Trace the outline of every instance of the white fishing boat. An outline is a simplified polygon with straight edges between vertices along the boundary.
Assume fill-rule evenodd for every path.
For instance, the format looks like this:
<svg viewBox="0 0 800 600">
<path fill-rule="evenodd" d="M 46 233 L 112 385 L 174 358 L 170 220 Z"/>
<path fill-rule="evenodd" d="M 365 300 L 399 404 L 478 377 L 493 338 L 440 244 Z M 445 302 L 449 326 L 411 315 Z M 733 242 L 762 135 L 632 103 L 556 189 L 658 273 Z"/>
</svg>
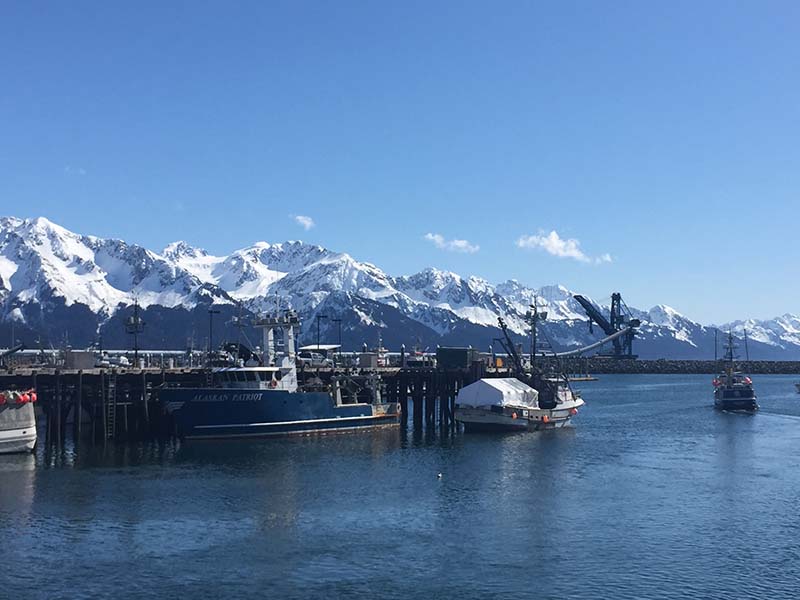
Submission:
<svg viewBox="0 0 800 600">
<path fill-rule="evenodd" d="M 456 397 L 455 419 L 463 424 L 466 431 L 517 431 L 549 429 L 563 427 L 578 411 L 584 402 L 579 393 L 574 391 L 565 383 L 550 379 L 543 379 L 544 394 L 516 378 L 485 378 L 477 381 L 461 389 Z"/>
<path fill-rule="evenodd" d="M 37 400 L 36 393 L 32 390 L 25 391 L 6 391 L 0 392 L 0 454 L 24 452 L 34 451 L 37 437 L 34 404 Z"/>
</svg>

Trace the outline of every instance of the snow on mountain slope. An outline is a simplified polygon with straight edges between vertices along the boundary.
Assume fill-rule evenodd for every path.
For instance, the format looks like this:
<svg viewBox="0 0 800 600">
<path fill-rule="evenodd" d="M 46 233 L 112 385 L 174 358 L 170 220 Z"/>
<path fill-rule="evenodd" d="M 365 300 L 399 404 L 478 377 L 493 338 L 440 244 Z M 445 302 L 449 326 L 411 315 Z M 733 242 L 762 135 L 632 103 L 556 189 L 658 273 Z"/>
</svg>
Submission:
<svg viewBox="0 0 800 600">
<path fill-rule="evenodd" d="M 131 304 L 136 296 L 142 305 L 176 306 L 198 301 L 198 295 L 204 295 L 201 283 L 189 273 L 162 257 L 139 246 L 129 245 L 123 241 L 78 235 L 43 218 L 28 220 L 8 218 L 0 220 L 0 252 L 4 286 L 9 292 L 9 300 L 16 304 L 41 303 L 51 299 L 61 299 L 67 307 L 76 304 L 86 305 L 93 313 L 110 315 L 119 305 Z"/>
<path fill-rule="evenodd" d="M 360 263 L 347 254 L 327 253 L 314 262 L 288 274 L 275 283 L 270 289 L 270 294 L 290 297 L 294 307 L 301 312 L 314 310 L 330 293 L 340 292 L 382 302 L 396 307 L 405 304 L 403 299 L 398 297 L 398 292 L 392 287 L 390 278 L 378 268 L 368 263 Z"/>
<path fill-rule="evenodd" d="M 162 251 L 162 255 L 190 273 L 199 280 L 209 285 L 216 286 L 225 291 L 238 300 L 245 300 L 258 296 L 266 295 L 270 286 L 284 276 L 286 272 L 270 268 L 262 259 L 265 250 L 269 249 L 269 244 L 260 244 L 234 252 L 229 257 L 219 257 L 210 255 L 204 250 L 193 247 L 184 242 L 173 242 Z"/>
<path fill-rule="evenodd" d="M 603 337 L 597 326 L 591 333 L 585 313 L 567 288 L 555 285 L 534 289 L 512 279 L 496 286 L 479 277 L 466 277 L 431 267 L 413 275 L 391 277 L 374 265 L 356 260 L 353 256 L 297 241 L 274 243 L 259 242 L 224 256 L 215 256 L 181 241 L 170 244 L 159 253 L 123 241 L 76 234 L 43 218 L 25 220 L 7 216 L 0 219 L 0 321 L 14 318 L 18 323 L 35 317 L 38 328 L 55 322 L 58 327 L 99 326 L 137 299 L 142 306 L 191 312 L 210 303 L 230 305 L 240 300 L 249 311 L 260 312 L 273 305 L 277 295 L 290 303 L 308 323 L 318 314 L 327 316 L 323 327 L 330 330 L 335 315 L 341 315 L 343 328 L 354 341 L 360 333 L 377 329 L 401 328 L 390 335 L 427 337 L 429 343 L 444 342 L 487 346 L 497 334 L 497 317 L 502 317 L 520 340 L 529 334 L 525 315 L 533 303 L 549 314 L 541 335 L 557 349 L 576 348 Z M 706 357 L 713 354 L 714 329 L 695 322 L 667 306 L 659 305 L 645 312 L 631 307 L 632 316 L 642 320 L 635 351 L 647 356 Z M 754 350 L 800 357 L 800 318 L 789 314 L 767 321 L 739 321 L 728 325 L 739 334 L 746 328 Z M 59 306 L 78 309 L 78 313 L 51 318 Z M 606 314 L 609 306 L 598 306 Z"/>
<path fill-rule="evenodd" d="M 470 322 L 482 325 L 496 326 L 498 315 L 513 313 L 512 308 L 502 295 L 497 294 L 495 290 L 486 280 L 476 277 L 463 278 L 455 273 L 429 268 L 414 275 L 394 278 L 393 282 L 397 289 L 416 303 L 449 311 Z M 518 325 L 519 318 L 514 318 L 514 325 Z"/>
<path fill-rule="evenodd" d="M 756 320 L 752 319 L 735 321 L 718 327 L 722 332 L 732 331 L 735 335 L 743 337 L 746 331 L 749 340 L 755 341 L 782 349 L 786 349 L 792 346 L 800 346 L 800 317 L 787 313 L 782 316 L 767 320 Z"/>
<path fill-rule="evenodd" d="M 538 289 L 529 288 L 512 279 L 497 286 L 496 292 L 504 296 L 512 305 L 518 313 L 525 314 L 536 301 L 538 309 L 547 311 L 549 321 L 581 321 L 586 322 L 588 318 L 580 305 L 573 297 L 573 293 L 563 286 L 557 285 L 544 286 Z"/>
</svg>

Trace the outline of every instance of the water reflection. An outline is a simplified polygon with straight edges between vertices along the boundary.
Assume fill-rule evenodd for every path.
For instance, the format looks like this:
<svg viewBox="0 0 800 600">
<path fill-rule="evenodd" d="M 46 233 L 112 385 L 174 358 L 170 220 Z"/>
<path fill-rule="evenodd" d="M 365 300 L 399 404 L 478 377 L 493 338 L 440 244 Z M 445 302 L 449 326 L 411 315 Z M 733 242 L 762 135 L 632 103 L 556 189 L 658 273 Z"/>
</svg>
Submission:
<svg viewBox="0 0 800 600">
<path fill-rule="evenodd" d="M 68 594 L 103 597 L 118 594 L 212 596 L 466 598 L 525 596 L 556 597 L 790 597 L 797 588 L 800 522 L 797 516 L 800 421 L 790 413 L 784 380 L 760 377 L 757 383 L 764 411 L 751 418 L 714 412 L 707 376 L 679 378 L 608 378 L 583 386 L 588 404 L 569 429 L 514 435 L 470 435 L 437 428 L 408 428 L 319 437 L 223 442 L 70 446 L 32 456 L 0 457 L 0 544 L 13 549 L 12 562 L 32 564 L 49 575 L 35 581 L 41 598 Z M 554 577 L 553 565 L 576 565 L 562 577 Z"/>
<path fill-rule="evenodd" d="M 4 515 L 8 518 L 23 521 L 30 516 L 35 496 L 35 477 L 36 459 L 31 453 L 0 455 L 0 516 Z"/>
</svg>

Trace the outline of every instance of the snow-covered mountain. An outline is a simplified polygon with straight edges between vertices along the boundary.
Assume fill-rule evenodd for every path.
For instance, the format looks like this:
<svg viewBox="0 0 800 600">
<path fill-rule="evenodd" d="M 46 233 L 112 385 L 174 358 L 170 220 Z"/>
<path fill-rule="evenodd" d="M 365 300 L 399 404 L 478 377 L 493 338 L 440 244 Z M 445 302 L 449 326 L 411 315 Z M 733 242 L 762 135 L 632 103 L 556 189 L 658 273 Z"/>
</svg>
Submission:
<svg viewBox="0 0 800 600">
<path fill-rule="evenodd" d="M 306 324 L 303 337 L 309 341 L 315 339 L 317 322 L 324 340 L 336 341 L 340 330 L 345 347 L 373 345 L 380 333 L 386 346 L 456 344 L 487 348 L 498 335 L 497 318 L 501 315 L 521 342 L 526 335 L 525 314 L 535 297 L 549 316 L 542 333 L 556 350 L 574 348 L 596 341 L 603 335 L 596 326 L 591 333 L 587 317 L 571 291 L 561 286 L 528 287 L 515 280 L 494 285 L 483 279 L 430 268 L 409 276 L 390 276 L 374 265 L 359 261 L 349 255 L 302 242 L 257 243 L 223 257 L 178 241 L 157 252 L 118 240 L 75 234 L 43 218 L 27 220 L 0 217 L 0 346 L 13 335 L 28 343 L 87 345 L 101 336 L 107 345 L 128 345 L 122 324 L 136 299 L 143 310 L 147 326 L 141 342 L 149 347 L 183 347 L 188 343 L 205 344 L 209 323 L 208 307 L 212 304 L 223 313 L 217 318 L 215 339 L 237 335 L 230 322 L 240 310 L 255 314 L 274 306 L 277 298 L 298 310 Z M 661 304 L 647 311 L 632 309 L 632 314 L 643 322 L 634 349 L 640 356 L 654 358 L 707 358 L 714 355 L 714 331 Z M 800 318 L 789 314 L 767 321 L 739 321 L 719 328 L 740 334 L 747 329 L 751 358 L 800 358 Z"/>
</svg>

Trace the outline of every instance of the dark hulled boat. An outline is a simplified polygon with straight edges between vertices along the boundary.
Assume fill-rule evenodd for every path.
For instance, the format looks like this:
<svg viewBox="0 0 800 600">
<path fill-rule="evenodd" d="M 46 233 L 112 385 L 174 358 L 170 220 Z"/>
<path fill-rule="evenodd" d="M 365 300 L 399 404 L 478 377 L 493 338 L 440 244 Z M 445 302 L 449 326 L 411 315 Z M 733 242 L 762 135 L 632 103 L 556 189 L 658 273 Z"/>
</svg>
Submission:
<svg viewBox="0 0 800 600">
<path fill-rule="evenodd" d="M 725 369 L 713 380 L 714 392 L 714 403 L 716 408 L 722 410 L 752 412 L 758 410 L 757 398 L 753 386 L 751 378 L 739 371 L 735 370 L 735 358 L 734 351 L 735 347 L 732 335 L 729 331 L 725 357 Z"/>
<path fill-rule="evenodd" d="M 334 377 L 329 390 L 299 390 L 297 380 L 294 345 L 294 328 L 300 325 L 297 315 L 291 311 L 281 316 L 266 318 L 255 324 L 264 330 L 265 366 L 246 366 L 216 369 L 213 373 L 213 386 L 201 388 L 163 388 L 160 392 L 160 400 L 173 417 L 177 435 L 183 439 L 255 437 L 336 432 L 399 425 L 399 404 L 382 402 L 378 377 L 373 378 L 369 387 L 370 402 L 345 401 L 344 377 Z M 281 356 L 275 351 L 274 331 L 278 329 L 283 331 L 285 355 Z"/>
</svg>

